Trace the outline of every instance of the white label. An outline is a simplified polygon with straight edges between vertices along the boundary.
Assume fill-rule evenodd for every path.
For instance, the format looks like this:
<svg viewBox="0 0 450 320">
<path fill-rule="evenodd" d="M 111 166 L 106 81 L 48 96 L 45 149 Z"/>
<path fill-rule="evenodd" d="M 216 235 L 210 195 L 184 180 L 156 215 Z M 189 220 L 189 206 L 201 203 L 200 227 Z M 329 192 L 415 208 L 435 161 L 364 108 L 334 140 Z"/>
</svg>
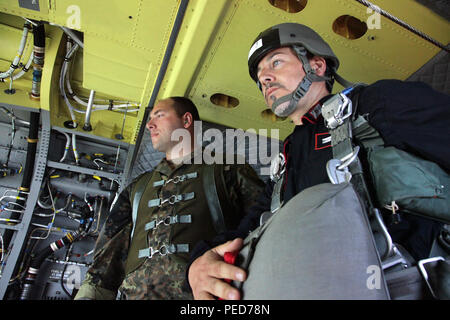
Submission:
<svg viewBox="0 0 450 320">
<path fill-rule="evenodd" d="M 252 56 L 255 51 L 262 47 L 263 43 L 262 44 L 262 39 L 259 39 L 251 48 L 248 56 L 248 60 L 249 60 L 251 56 Z"/>
</svg>

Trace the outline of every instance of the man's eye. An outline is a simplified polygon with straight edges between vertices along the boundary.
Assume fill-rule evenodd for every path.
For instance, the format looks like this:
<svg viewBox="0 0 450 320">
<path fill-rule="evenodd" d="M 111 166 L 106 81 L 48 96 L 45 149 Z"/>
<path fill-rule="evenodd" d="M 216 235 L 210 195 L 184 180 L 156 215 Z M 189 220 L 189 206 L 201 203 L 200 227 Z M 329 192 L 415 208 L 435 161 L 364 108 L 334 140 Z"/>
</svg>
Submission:
<svg viewBox="0 0 450 320">
<path fill-rule="evenodd" d="M 280 60 L 274 60 L 272 64 L 273 66 L 274 67 L 278 66 L 281 62 Z"/>
</svg>

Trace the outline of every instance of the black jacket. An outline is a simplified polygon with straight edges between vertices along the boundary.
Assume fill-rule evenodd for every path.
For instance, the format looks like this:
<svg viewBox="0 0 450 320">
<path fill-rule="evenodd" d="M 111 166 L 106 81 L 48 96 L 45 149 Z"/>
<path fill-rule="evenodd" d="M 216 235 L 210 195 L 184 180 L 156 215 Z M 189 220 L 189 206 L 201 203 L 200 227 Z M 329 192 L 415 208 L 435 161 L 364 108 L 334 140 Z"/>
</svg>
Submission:
<svg viewBox="0 0 450 320">
<path fill-rule="evenodd" d="M 360 89 L 357 100 L 353 102 L 359 114 L 366 115 L 370 124 L 378 131 L 384 140 L 386 146 L 393 146 L 415 154 L 437 163 L 446 171 L 450 172 L 450 96 L 436 91 L 424 83 L 418 82 L 405 82 L 397 80 L 381 80 L 371 85 Z M 285 139 L 284 146 L 284 152 L 287 159 L 287 169 L 285 175 L 285 183 L 282 190 L 282 196 L 284 203 L 306 188 L 322 183 L 329 182 L 326 171 L 326 163 L 332 156 L 330 137 L 321 115 L 317 115 L 316 105 L 302 119 L 303 125 L 296 126 L 292 134 Z M 210 248 L 237 237 L 244 238 L 259 225 L 259 218 L 262 212 L 270 210 L 271 198 L 274 183 L 268 180 L 264 193 L 259 196 L 258 203 L 252 209 L 250 214 L 243 218 L 237 230 L 230 231 L 220 235 L 211 242 L 201 242 L 196 246 L 191 255 L 191 262 Z M 407 221 L 408 226 L 402 226 L 410 232 L 429 224 L 425 221 L 417 221 L 412 218 L 415 222 Z M 433 237 L 433 232 L 427 230 L 427 238 Z M 416 256 L 427 254 L 419 252 Z M 398 239 L 393 234 L 394 242 Z M 429 243 L 422 246 L 429 248 Z M 431 228 L 435 227 L 431 222 Z"/>
</svg>

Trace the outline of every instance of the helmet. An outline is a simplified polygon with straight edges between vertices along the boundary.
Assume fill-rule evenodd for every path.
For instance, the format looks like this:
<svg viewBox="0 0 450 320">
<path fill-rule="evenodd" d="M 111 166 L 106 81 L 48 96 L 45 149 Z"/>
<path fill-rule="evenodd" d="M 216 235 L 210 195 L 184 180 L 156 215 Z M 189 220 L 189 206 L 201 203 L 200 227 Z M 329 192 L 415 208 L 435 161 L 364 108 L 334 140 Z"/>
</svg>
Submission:
<svg viewBox="0 0 450 320">
<path fill-rule="evenodd" d="M 254 41 L 248 56 L 248 62 L 249 72 L 254 81 L 257 82 L 257 67 L 261 59 L 270 51 L 282 47 L 291 46 L 298 46 L 303 47 L 309 52 L 314 55 L 321 56 L 327 60 L 327 64 L 335 74 L 339 66 L 339 61 L 338 59 L 328 44 L 313 30 L 307 26 L 295 23 L 284 23 L 282 24 L 276 25 L 262 32 Z"/>
</svg>

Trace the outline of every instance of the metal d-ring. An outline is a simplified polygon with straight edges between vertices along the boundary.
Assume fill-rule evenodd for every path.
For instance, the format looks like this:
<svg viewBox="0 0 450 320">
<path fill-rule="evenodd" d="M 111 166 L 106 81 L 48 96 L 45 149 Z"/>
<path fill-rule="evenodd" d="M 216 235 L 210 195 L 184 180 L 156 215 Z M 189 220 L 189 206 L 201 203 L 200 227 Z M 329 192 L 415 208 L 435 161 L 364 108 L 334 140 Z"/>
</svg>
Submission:
<svg viewBox="0 0 450 320">
<path fill-rule="evenodd" d="M 359 152 L 360 148 L 359 146 L 356 146 L 353 152 L 341 159 L 341 160 L 339 161 L 344 162 L 337 167 L 338 170 L 342 170 L 347 167 L 356 159 Z"/>
</svg>

